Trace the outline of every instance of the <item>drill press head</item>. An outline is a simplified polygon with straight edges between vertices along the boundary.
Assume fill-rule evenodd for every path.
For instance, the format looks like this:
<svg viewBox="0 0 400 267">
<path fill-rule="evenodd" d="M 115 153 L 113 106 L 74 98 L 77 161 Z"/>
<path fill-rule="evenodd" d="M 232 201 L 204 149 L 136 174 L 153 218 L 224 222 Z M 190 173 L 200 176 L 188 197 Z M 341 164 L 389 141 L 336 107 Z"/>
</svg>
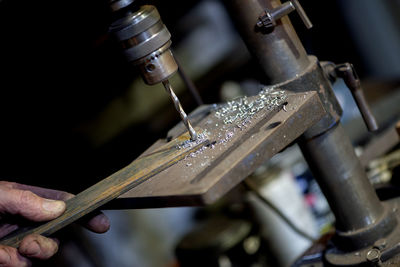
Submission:
<svg viewBox="0 0 400 267">
<path fill-rule="evenodd" d="M 117 20 L 111 25 L 110 29 L 121 43 L 125 54 L 126 58 L 140 69 L 140 72 L 145 82 L 150 85 L 159 83 L 167 79 L 177 71 L 178 67 L 170 49 L 171 43 L 171 35 L 166 27 L 161 20 L 160 15 L 155 7 L 151 5 L 143 5 L 133 12 L 127 12 L 125 16 Z"/>
</svg>

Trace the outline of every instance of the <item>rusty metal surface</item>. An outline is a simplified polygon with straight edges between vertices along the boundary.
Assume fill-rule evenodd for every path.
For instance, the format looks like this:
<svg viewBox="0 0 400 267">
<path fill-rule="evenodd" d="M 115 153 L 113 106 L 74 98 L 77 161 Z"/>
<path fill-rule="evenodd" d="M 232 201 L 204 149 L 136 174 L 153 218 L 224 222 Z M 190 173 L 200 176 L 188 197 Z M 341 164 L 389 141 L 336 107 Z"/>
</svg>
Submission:
<svg viewBox="0 0 400 267">
<path fill-rule="evenodd" d="M 212 203 L 226 193 L 250 174 L 263 162 L 273 156 L 292 142 L 310 127 L 321 119 L 326 114 L 316 92 L 310 92 L 294 93 L 288 92 L 286 101 L 272 110 L 264 109 L 255 114 L 252 118 L 242 125 L 232 124 L 224 124 L 223 119 L 219 119 L 215 116 L 216 110 L 212 106 L 200 108 L 190 115 L 193 124 L 207 132 L 207 137 L 213 145 L 200 150 L 171 167 L 155 176 L 113 201 L 109 208 L 133 208 L 198 205 Z M 178 135 L 183 129 L 181 124 L 170 131 L 171 137 Z M 148 153 L 166 141 L 160 140 L 144 153 Z"/>
</svg>

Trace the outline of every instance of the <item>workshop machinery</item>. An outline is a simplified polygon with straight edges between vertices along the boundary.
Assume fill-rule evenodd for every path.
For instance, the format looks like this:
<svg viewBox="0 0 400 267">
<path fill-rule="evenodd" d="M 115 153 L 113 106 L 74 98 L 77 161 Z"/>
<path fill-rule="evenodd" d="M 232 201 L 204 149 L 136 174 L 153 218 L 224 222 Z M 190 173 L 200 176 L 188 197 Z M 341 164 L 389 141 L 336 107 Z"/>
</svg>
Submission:
<svg viewBox="0 0 400 267">
<path fill-rule="evenodd" d="M 342 78 L 351 91 L 367 126 L 372 131 L 377 130 L 377 124 L 365 100 L 358 77 L 352 65 L 348 63 L 339 65 L 329 62 L 319 62 L 317 58 L 307 54 L 287 15 L 296 10 L 307 28 L 313 26 L 297 0 L 288 1 L 282 4 L 279 0 L 233 0 L 225 2 L 238 30 L 251 53 L 258 62 L 271 85 L 265 88 L 256 96 L 246 97 L 217 105 L 203 105 L 187 116 L 172 88 L 169 77 L 177 71 L 178 67 L 171 50 L 171 36 L 153 5 L 137 6 L 134 0 L 117 0 L 109 2 L 116 18 L 110 29 L 119 41 L 127 60 L 137 66 L 145 82 L 149 84 L 163 83 L 181 117 L 183 122 L 169 131 L 166 139 L 159 140 L 130 165 L 136 167 L 127 172 L 119 172 L 118 179 L 128 178 L 141 170 L 140 161 L 151 160 L 147 173 L 143 177 L 128 187 L 124 185 L 111 195 L 95 205 L 86 199 L 86 212 L 73 212 L 91 190 L 90 188 L 67 202 L 67 209 L 64 220 L 52 221 L 35 229 L 46 229 L 37 232 L 48 235 L 90 211 L 109 202 L 107 208 L 161 207 L 202 205 L 213 203 L 252 173 L 258 166 L 293 142 L 297 141 L 336 218 L 336 234 L 321 246 L 316 246 L 309 250 L 296 262 L 294 266 L 395 266 L 399 264 L 400 240 L 399 216 L 397 199 L 381 202 L 371 185 L 349 139 L 344 131 L 340 121 L 342 110 L 332 90 L 331 82 L 338 78 Z M 2 240 L 2 243 L 17 246 L 23 235 L 33 231 L 15 234 Z M 111 184 L 99 182 L 95 192 L 108 192 Z M 167 153 L 171 158 L 160 163 L 160 157 L 152 158 L 160 153 Z M 112 175 L 106 179 L 113 182 L 116 176 Z"/>
</svg>

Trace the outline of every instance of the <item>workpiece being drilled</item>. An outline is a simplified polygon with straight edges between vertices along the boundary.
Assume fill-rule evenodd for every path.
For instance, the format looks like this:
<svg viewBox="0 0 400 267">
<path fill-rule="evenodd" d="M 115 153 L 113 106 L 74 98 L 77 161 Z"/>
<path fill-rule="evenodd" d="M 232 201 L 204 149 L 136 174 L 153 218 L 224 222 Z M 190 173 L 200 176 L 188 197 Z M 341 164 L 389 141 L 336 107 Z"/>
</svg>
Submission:
<svg viewBox="0 0 400 267">
<path fill-rule="evenodd" d="M 174 92 L 170 84 L 168 79 L 163 81 L 162 82 L 166 90 L 170 96 L 174 104 L 176 109 L 181 117 L 184 124 L 188 130 L 190 134 L 191 138 L 191 140 L 195 141 L 197 138 L 197 137 L 196 133 L 189 120 L 187 115 L 183 109 L 178 98 Z"/>
</svg>

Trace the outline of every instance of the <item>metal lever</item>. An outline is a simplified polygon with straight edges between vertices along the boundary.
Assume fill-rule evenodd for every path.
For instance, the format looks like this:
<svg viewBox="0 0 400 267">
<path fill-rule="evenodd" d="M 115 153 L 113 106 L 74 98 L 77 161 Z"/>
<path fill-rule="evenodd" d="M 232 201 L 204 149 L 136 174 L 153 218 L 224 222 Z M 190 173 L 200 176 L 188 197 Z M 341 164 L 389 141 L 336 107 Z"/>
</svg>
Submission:
<svg viewBox="0 0 400 267">
<path fill-rule="evenodd" d="M 278 20 L 287 15 L 293 11 L 296 10 L 305 25 L 308 29 L 312 28 L 313 26 L 311 22 L 298 0 L 292 0 L 282 4 L 282 5 L 271 10 L 265 10 L 259 17 L 259 19 L 256 25 L 261 28 L 272 29 L 276 26 Z"/>
<path fill-rule="evenodd" d="M 350 90 L 357 105 L 369 131 L 376 131 L 378 128 L 378 126 L 374 116 L 372 113 L 367 101 L 366 101 L 364 93 L 361 86 L 361 83 L 355 70 L 353 65 L 349 63 L 343 63 L 345 64 L 336 65 L 335 69 L 335 73 L 338 77 L 342 78 L 347 86 Z"/>
<path fill-rule="evenodd" d="M 305 24 L 306 28 L 309 29 L 313 27 L 313 25 L 309 18 L 302 7 L 298 0 L 291 0 L 292 4 L 295 6 L 296 10 L 304 24 Z"/>
</svg>

